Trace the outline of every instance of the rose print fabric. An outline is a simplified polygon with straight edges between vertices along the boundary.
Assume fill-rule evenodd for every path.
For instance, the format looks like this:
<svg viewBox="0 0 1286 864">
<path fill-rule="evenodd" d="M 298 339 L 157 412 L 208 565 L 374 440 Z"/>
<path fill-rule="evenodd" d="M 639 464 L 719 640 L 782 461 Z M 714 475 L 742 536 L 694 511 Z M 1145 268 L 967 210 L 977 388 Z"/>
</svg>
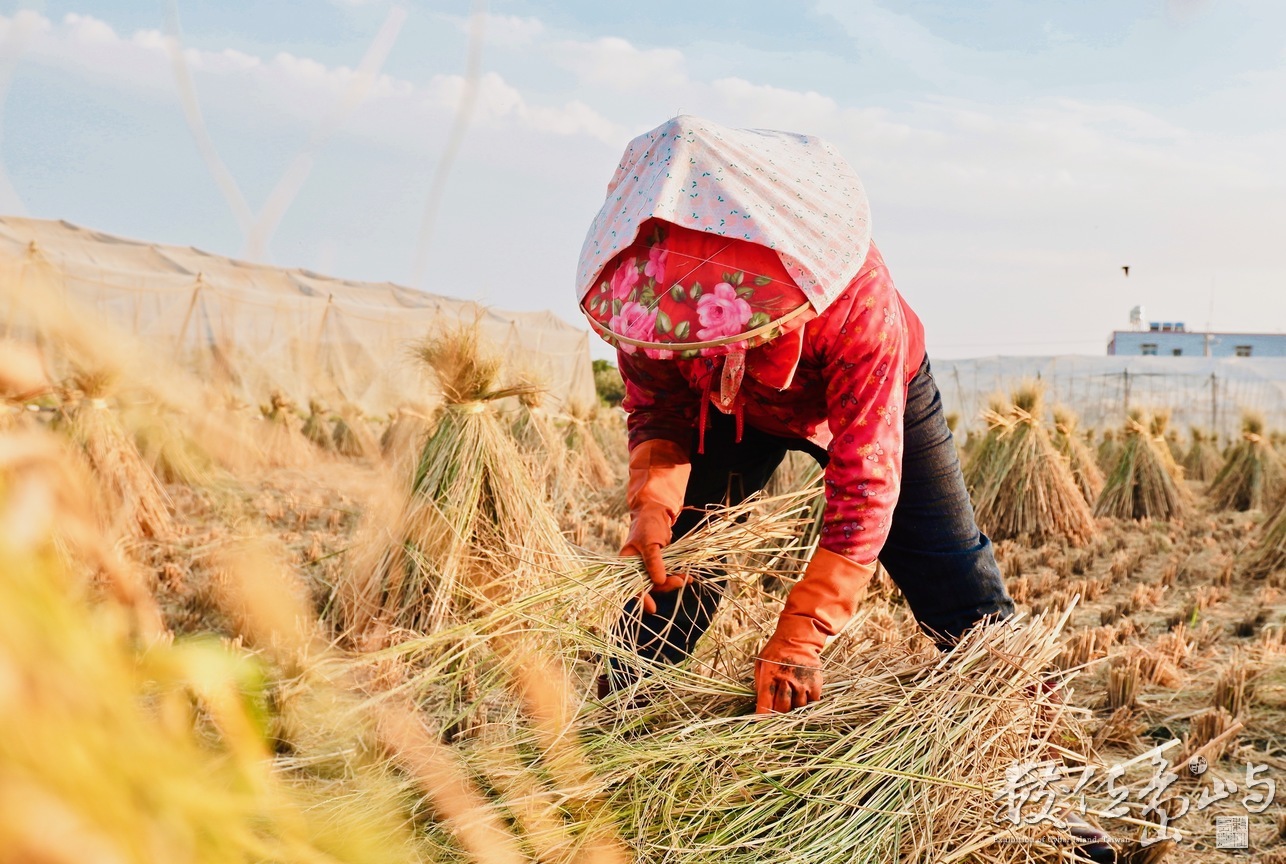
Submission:
<svg viewBox="0 0 1286 864">
<path fill-rule="evenodd" d="M 748 242 L 775 251 L 785 271 L 816 311 L 822 312 L 854 278 L 861 268 L 870 242 L 869 204 L 859 177 L 830 144 L 818 138 L 776 131 L 732 129 L 695 116 L 680 116 L 631 141 L 609 185 L 607 197 L 590 228 L 581 251 L 577 279 L 577 299 L 582 302 L 616 272 L 608 266 L 645 236 L 643 227 L 653 219 L 716 236 Z M 619 282 L 611 282 L 613 293 L 629 293 L 635 276 L 624 271 Z M 665 259 L 635 259 L 644 268 L 664 269 Z M 633 306 L 624 314 L 640 328 L 646 316 Z M 739 314 L 731 300 L 724 312 Z"/>
<path fill-rule="evenodd" d="M 807 439 L 827 449 L 830 457 L 824 476 L 826 502 L 821 547 L 865 564 L 875 559 L 886 540 L 899 488 L 906 386 L 924 358 L 922 325 L 895 289 L 877 248 L 871 246 L 862 269 L 837 295 L 827 309 L 790 334 L 745 353 L 745 373 L 737 395 L 736 410 L 744 412 L 744 422 L 771 434 Z M 625 381 L 630 446 L 659 437 L 691 448 L 702 410 L 721 409 L 717 396 L 726 357 L 702 355 L 664 358 L 618 348 L 619 366 Z M 709 317 L 707 326 L 720 327 L 745 315 L 725 294 L 729 307 Z"/>
<path fill-rule="evenodd" d="M 649 220 L 641 238 L 610 262 L 599 283 L 582 301 L 582 308 L 600 335 L 625 353 L 641 352 L 655 359 L 724 354 L 754 347 L 797 329 L 815 315 L 800 289 L 795 285 L 775 252 L 759 245 Z"/>
</svg>

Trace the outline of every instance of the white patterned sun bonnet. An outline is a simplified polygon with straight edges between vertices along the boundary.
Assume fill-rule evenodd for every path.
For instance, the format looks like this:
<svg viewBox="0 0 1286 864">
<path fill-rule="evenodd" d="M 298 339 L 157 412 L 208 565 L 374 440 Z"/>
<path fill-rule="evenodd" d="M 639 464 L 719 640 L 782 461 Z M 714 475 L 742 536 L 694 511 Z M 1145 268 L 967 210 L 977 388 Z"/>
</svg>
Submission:
<svg viewBox="0 0 1286 864">
<path fill-rule="evenodd" d="M 786 268 L 817 312 L 824 311 L 860 271 L 871 242 L 869 203 L 858 175 L 829 143 L 815 137 L 771 130 L 733 129 L 695 116 L 681 115 L 630 142 L 608 187 L 607 198 L 588 231 L 578 262 L 577 299 L 582 301 L 610 261 L 635 241 L 639 226 L 652 217 L 688 228 L 755 243 L 775 250 Z"/>
</svg>

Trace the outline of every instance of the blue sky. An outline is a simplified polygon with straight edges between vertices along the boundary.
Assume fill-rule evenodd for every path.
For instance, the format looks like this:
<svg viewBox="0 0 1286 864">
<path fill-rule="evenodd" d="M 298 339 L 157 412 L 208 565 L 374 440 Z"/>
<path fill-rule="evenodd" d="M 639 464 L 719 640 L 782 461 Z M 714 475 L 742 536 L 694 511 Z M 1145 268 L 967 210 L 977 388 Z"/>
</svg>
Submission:
<svg viewBox="0 0 1286 864">
<path fill-rule="evenodd" d="M 426 289 L 512 308 L 548 308 L 576 321 L 572 284 L 580 242 L 628 138 L 680 112 L 706 115 L 724 124 L 804 131 L 830 138 L 861 174 L 871 197 L 875 235 L 898 285 L 926 322 L 931 355 L 1102 353 L 1108 333 L 1141 301 L 1150 316 L 1225 329 L 1286 330 L 1286 92 L 1286 5 L 1278 2 L 974 0 L 605 3 L 490 0 L 478 98 L 424 251 Z M 416 0 L 150 0 L 0 1 L 0 74 L 8 85 L 0 129 L 0 210 L 76 222 L 104 231 L 363 278 L 412 282 L 426 201 L 463 89 L 472 3 Z M 165 40 L 167 4 L 177 9 L 183 53 L 211 145 L 241 194 L 252 224 L 270 200 L 290 205 L 251 232 L 221 190 L 189 127 Z M 364 90 L 353 71 L 383 33 L 378 77 Z M 280 183 L 292 164 L 297 185 Z"/>
</svg>

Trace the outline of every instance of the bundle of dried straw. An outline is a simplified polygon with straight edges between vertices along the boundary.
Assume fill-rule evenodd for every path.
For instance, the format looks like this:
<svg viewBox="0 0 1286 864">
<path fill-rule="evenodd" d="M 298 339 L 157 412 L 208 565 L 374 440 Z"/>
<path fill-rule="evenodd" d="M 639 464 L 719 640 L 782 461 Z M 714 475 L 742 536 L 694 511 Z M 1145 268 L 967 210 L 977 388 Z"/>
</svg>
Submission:
<svg viewBox="0 0 1286 864">
<path fill-rule="evenodd" d="M 1180 470 L 1174 465 L 1164 441 L 1145 424 L 1141 412 L 1133 411 L 1123 430 L 1123 443 L 1115 464 L 1109 472 L 1102 492 L 1095 507 L 1095 515 L 1129 519 L 1173 520 L 1184 518 L 1190 507 L 1190 496 L 1179 478 Z"/>
<path fill-rule="evenodd" d="M 1093 516 L 1066 458 L 1058 451 L 1043 421 L 1043 392 L 1039 385 L 1030 382 L 1016 390 L 1011 404 L 1004 415 L 989 413 L 986 418 L 996 437 L 990 444 L 985 441 L 971 472 L 975 509 L 979 525 L 995 539 L 1024 538 L 1038 544 L 1055 537 L 1064 538 L 1074 543 L 1085 543 L 1096 532 Z"/>
<path fill-rule="evenodd" d="M 1223 465 L 1224 461 L 1217 447 L 1217 435 L 1194 426 L 1190 430 L 1191 444 L 1182 461 L 1182 466 L 1187 477 L 1200 482 L 1208 482 L 1214 479 Z"/>
<path fill-rule="evenodd" d="M 1248 413 L 1243 416 L 1241 439 L 1234 444 L 1223 467 L 1215 477 L 1208 491 L 1211 502 L 1217 508 L 1243 511 L 1266 508 L 1276 503 L 1286 491 L 1286 463 L 1265 438 L 1263 417 L 1256 414 Z"/>
</svg>

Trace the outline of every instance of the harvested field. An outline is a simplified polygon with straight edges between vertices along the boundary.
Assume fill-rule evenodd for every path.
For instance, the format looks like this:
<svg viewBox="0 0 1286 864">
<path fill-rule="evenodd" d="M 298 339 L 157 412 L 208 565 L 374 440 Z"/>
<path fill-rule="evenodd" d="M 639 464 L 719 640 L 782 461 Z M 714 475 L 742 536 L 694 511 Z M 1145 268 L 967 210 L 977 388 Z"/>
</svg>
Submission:
<svg viewBox="0 0 1286 864">
<path fill-rule="evenodd" d="M 1022 530 L 996 548 L 1019 617 L 973 634 L 946 657 L 922 637 L 888 577 L 876 578 L 855 621 L 822 655 L 828 681 L 823 701 L 791 715 L 752 717 L 751 662 L 816 539 L 817 470 L 792 457 L 765 498 L 751 501 L 665 551 L 671 567 L 711 580 L 730 562 L 725 602 L 693 661 L 601 701 L 592 682 L 615 648 L 606 635 L 619 608 L 645 581 L 638 561 L 614 556 L 625 530 L 623 428 L 612 412 L 543 408 L 477 345 L 456 337 L 424 346 L 442 390 L 417 396 L 440 407 L 376 420 L 344 411 L 348 447 L 322 444 L 323 404 L 311 405 L 312 432 L 286 398 L 271 398 L 247 439 L 243 411 L 195 412 L 163 382 L 133 378 L 117 353 L 100 348 L 101 362 L 121 365 L 121 391 L 148 396 L 203 471 L 159 471 L 132 443 L 140 413 L 100 400 L 92 429 L 33 419 L 0 432 L 0 542 L 5 545 L 0 662 L 37 684 L 5 691 L 18 707 L 0 725 L 3 846 L 39 860 L 350 861 L 837 861 L 1070 862 L 1059 827 L 1037 817 L 1039 778 L 1085 784 L 1051 813 L 1059 819 L 1084 791 L 1088 816 L 1108 829 L 1131 861 L 1245 861 L 1214 846 L 1216 816 L 1247 815 L 1252 849 L 1279 845 L 1286 780 L 1286 575 L 1279 561 L 1281 515 L 1214 509 L 1201 483 L 1185 482 L 1183 521 L 1098 519 L 1076 532 Z M 983 459 L 1042 480 L 1041 460 L 1061 458 L 1028 403 L 1002 423 Z M 1240 790 L 1228 802 L 1197 808 L 1217 780 Z M 82 396 L 49 394 L 48 418 L 79 407 Z M 1133 802 L 1122 814 L 1099 779 L 1121 766 L 1112 783 Z M 93 768 L 78 767 L 62 743 L 85 740 Z M 1082 494 L 1067 464 L 1056 462 L 1059 493 Z M 1138 424 L 1124 435 L 1127 450 L 1159 438 Z M 32 829 L 55 817 L 81 827 L 56 836 Z M 102 500 L 146 502 L 104 521 Z M 1182 838 L 1154 844 L 1164 812 Z M 1275 803 L 1258 806 L 1269 779 L 1283 787 Z M 1154 772 L 1173 768 L 1175 780 L 1157 789 Z M 1185 769 L 1195 756 L 1210 766 L 1199 778 Z"/>
</svg>

